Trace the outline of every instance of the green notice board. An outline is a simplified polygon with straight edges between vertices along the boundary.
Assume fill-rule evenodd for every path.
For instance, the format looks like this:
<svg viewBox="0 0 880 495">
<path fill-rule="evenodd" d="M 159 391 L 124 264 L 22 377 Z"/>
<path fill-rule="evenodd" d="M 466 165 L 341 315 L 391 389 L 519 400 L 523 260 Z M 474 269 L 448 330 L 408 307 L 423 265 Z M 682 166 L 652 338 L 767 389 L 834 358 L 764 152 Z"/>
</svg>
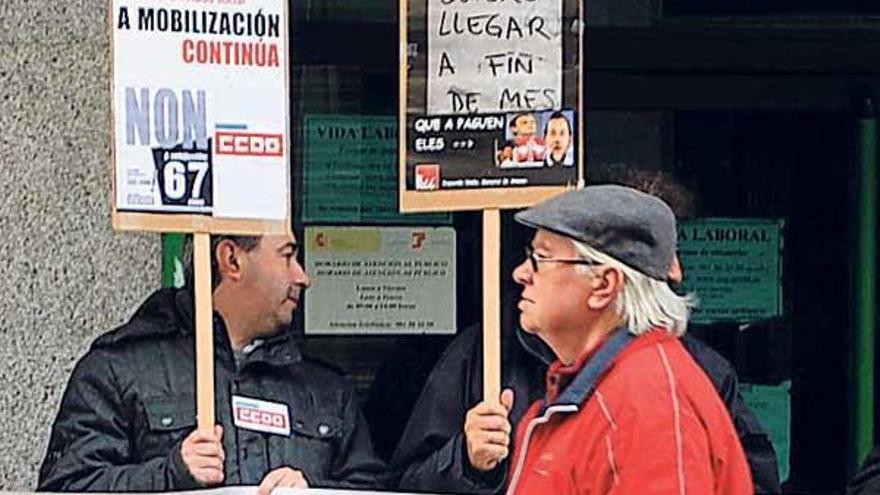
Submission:
<svg viewBox="0 0 880 495">
<path fill-rule="evenodd" d="M 784 482 L 789 477 L 789 470 L 791 422 L 791 398 L 790 394 L 791 382 L 786 381 L 777 386 L 741 384 L 740 391 L 745 401 L 756 414 L 769 435 L 777 456 L 780 482 Z"/>
<path fill-rule="evenodd" d="M 303 219 L 304 223 L 365 223 L 448 224 L 452 220 L 449 213 L 435 214 L 403 215 L 398 212 L 397 118 L 391 116 L 327 115 L 312 114 L 304 117 L 304 169 Z"/>
<path fill-rule="evenodd" d="M 770 219 L 741 219 L 707 218 L 682 222 L 679 227 L 679 255 L 684 275 L 682 287 L 687 292 L 695 291 L 699 299 L 699 306 L 690 319 L 696 323 L 710 323 L 716 321 L 731 321 L 748 322 L 782 315 L 781 257 L 783 221 Z"/>
</svg>

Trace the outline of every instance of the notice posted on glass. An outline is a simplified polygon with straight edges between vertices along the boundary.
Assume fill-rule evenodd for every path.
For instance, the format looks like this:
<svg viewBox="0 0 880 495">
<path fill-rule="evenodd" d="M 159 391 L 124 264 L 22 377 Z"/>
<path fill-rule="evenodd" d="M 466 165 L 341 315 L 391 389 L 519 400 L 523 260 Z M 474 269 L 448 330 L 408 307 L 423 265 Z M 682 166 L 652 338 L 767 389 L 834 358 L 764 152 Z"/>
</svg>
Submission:
<svg viewBox="0 0 880 495">
<path fill-rule="evenodd" d="M 456 298 L 455 230 L 449 227 L 306 227 L 305 232 L 305 266 L 313 281 L 305 302 L 305 333 L 313 335 L 390 334 L 455 334 Z"/>
<path fill-rule="evenodd" d="M 777 220 L 743 218 L 739 219 L 708 218 L 683 222 L 679 227 L 679 255 L 684 275 L 681 288 L 687 292 L 695 292 L 699 299 L 699 305 L 690 319 L 696 323 L 709 323 L 717 321 L 729 321 L 748 322 L 782 315 L 781 253 L 782 239 L 782 222 Z"/>
</svg>

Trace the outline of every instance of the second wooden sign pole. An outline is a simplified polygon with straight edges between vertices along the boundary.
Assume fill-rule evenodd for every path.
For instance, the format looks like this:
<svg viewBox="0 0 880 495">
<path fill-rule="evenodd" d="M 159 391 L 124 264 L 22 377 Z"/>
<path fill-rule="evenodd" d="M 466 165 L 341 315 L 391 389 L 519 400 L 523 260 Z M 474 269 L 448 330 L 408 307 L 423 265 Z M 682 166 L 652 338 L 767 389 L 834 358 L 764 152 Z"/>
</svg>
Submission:
<svg viewBox="0 0 880 495">
<path fill-rule="evenodd" d="M 211 272 L 210 234 L 204 233 L 194 233 L 193 238 L 194 247 L 193 260 L 195 280 L 195 313 L 196 371 L 197 385 L 196 389 L 197 397 L 197 419 L 198 429 L 211 434 L 215 423 L 214 401 L 213 314 Z"/>
<path fill-rule="evenodd" d="M 484 401 L 496 403 L 500 402 L 500 377 L 501 373 L 500 352 L 500 264 L 500 213 L 498 208 L 483 209 L 483 300 L 483 393 Z"/>
</svg>

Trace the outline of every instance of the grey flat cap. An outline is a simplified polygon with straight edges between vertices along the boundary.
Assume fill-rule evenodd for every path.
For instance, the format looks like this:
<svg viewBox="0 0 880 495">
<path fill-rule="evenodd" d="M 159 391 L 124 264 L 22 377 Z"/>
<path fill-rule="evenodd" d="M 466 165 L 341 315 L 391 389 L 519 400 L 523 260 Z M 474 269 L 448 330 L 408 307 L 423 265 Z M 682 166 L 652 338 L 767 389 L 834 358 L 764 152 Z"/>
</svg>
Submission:
<svg viewBox="0 0 880 495">
<path fill-rule="evenodd" d="M 540 228 L 581 241 L 636 270 L 657 280 L 666 281 L 669 267 L 675 253 L 677 233 L 675 216 L 669 206 L 657 197 L 627 187 L 616 185 L 597 185 L 563 193 L 516 214 L 515 218 L 519 223 L 535 228 Z"/>
</svg>

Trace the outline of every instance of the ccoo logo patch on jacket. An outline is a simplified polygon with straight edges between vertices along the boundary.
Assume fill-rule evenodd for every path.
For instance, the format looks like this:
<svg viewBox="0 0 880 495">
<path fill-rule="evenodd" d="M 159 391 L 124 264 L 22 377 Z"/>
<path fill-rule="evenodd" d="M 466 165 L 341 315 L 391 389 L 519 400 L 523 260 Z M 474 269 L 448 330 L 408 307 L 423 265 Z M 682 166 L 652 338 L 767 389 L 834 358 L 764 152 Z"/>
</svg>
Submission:
<svg viewBox="0 0 880 495">
<path fill-rule="evenodd" d="M 286 404 L 233 395 L 232 400 L 232 406 L 234 425 L 239 428 L 286 436 L 290 436 L 290 422 L 288 406 Z"/>
</svg>

